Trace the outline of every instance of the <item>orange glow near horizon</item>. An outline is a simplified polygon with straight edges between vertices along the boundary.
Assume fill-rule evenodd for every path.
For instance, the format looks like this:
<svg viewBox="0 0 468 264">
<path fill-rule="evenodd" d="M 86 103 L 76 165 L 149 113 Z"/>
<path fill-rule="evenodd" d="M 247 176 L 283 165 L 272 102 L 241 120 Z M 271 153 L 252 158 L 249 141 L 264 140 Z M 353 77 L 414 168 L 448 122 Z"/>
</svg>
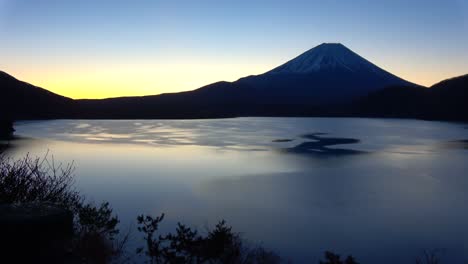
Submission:
<svg viewBox="0 0 468 264">
<path fill-rule="evenodd" d="M 0 0 L 0 33 L 4 37 L 0 43 L 0 70 L 12 75 L 18 79 L 74 99 L 153 95 L 191 90 L 219 81 L 234 81 L 245 76 L 261 74 L 286 62 L 323 42 L 339 42 L 374 64 L 391 73 L 413 83 L 430 86 L 445 79 L 468 73 L 468 35 L 462 33 L 468 30 L 467 1 L 457 0 L 402 1 L 321 1 L 317 0 L 267 1 L 205 1 L 149 0 L 139 1 L 83 0 L 79 1 L 35 0 Z"/>
<path fill-rule="evenodd" d="M 172 64 L 120 65 L 116 64 L 108 66 L 101 65 L 89 66 L 76 66 L 67 68 L 51 67 L 46 67 L 36 70 L 24 70 L 12 67 L 1 68 L 18 79 L 46 89 L 55 93 L 75 99 L 98 99 L 115 97 L 152 95 L 193 90 L 218 81 L 233 81 L 252 74 L 261 74 L 276 66 L 275 64 L 252 64 L 248 65 L 232 64 L 197 64 L 192 62 L 185 64 Z M 409 81 L 428 87 L 442 80 L 456 76 L 449 71 L 417 72 L 409 73 L 409 69 L 400 68 L 391 72 Z"/>
<path fill-rule="evenodd" d="M 38 61 L 31 62 L 25 57 L 15 58 L 4 58 L 10 63 L 0 62 L 0 69 L 12 75 L 18 79 L 43 88 L 58 94 L 75 99 L 98 99 L 115 97 L 155 95 L 163 93 L 170 93 L 193 90 L 218 81 L 232 81 L 251 75 L 261 74 L 293 58 L 299 52 L 295 52 L 273 56 L 243 57 L 227 57 L 221 58 L 209 55 L 195 57 L 163 58 L 159 59 L 152 57 L 144 58 L 118 57 L 103 57 L 99 58 L 81 57 L 58 57 L 42 59 Z M 445 79 L 467 73 L 456 71 L 463 68 L 459 65 L 437 68 L 425 67 L 424 61 L 408 61 L 408 58 L 401 57 L 395 58 L 377 57 L 375 53 L 366 58 L 386 70 L 408 81 L 428 87 Z"/>
<path fill-rule="evenodd" d="M 164 93 L 170 93 L 193 90 L 218 81 L 233 81 L 253 73 L 259 74 L 268 70 L 268 65 L 250 65 L 244 66 L 240 65 L 192 64 L 184 64 L 146 65 L 142 66 L 114 65 L 103 67 L 74 68 L 70 69 L 40 69 L 36 71 L 25 71 L 13 69 L 6 72 L 18 79 L 46 89 L 55 93 L 75 99 L 98 99 L 116 97 L 154 95 Z"/>
<path fill-rule="evenodd" d="M 5 71 L 18 79 L 61 95 L 75 99 L 99 99 L 117 97 L 155 95 L 165 93 L 172 93 L 193 90 L 218 81 L 233 81 L 252 74 L 260 74 L 270 69 L 268 65 L 249 65 L 249 67 L 241 67 L 237 65 L 175 65 L 157 66 L 140 69 L 135 69 L 122 67 L 108 68 L 104 70 L 93 69 L 69 72 L 64 70 L 47 71 L 43 69 L 34 72 L 26 71 Z M 397 75 L 412 82 L 428 87 L 445 79 L 457 76 L 442 72 L 422 73 L 415 72 L 411 75 L 402 73 Z"/>
</svg>

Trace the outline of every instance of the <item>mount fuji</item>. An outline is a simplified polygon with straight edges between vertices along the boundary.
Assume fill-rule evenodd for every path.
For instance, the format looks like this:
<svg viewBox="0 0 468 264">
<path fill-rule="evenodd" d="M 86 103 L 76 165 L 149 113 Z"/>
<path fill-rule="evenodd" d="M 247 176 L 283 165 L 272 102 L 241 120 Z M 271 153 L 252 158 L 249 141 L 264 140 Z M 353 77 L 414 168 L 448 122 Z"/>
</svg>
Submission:
<svg viewBox="0 0 468 264">
<path fill-rule="evenodd" d="M 245 77 L 233 82 L 217 82 L 192 91 L 137 97 L 127 97 L 85 100 L 74 100 L 53 94 L 48 91 L 20 81 L 6 74 L 0 74 L 0 108 L 2 114 L 14 119 L 57 118 L 111 119 L 170 118 L 209 118 L 251 116 L 360 116 L 411 117 L 415 118 L 468 120 L 464 106 L 466 95 L 466 76 L 460 79 L 449 80 L 432 89 L 427 89 L 402 79 L 378 67 L 341 44 L 329 44 L 325 43 L 309 50 L 295 58 L 271 70 L 259 75 Z"/>
<path fill-rule="evenodd" d="M 305 52 L 297 57 L 270 71 L 266 74 L 277 74 L 300 73 L 304 74 L 325 71 L 338 71 L 359 72 L 374 73 L 382 76 L 389 75 L 389 73 L 384 71 L 352 51 L 340 43 L 324 43 Z"/>
<path fill-rule="evenodd" d="M 325 43 L 309 50 L 295 58 L 263 74 L 242 78 L 234 82 L 217 82 L 192 91 L 151 96 L 114 98 L 101 100 L 78 100 L 81 108 L 78 112 L 83 113 L 85 118 L 95 118 L 97 112 L 100 118 L 195 118 L 245 116 L 293 116 L 336 115 L 343 112 L 341 106 L 351 103 L 357 99 L 390 86 L 417 86 L 378 67 L 355 53 L 341 44 L 329 44 Z"/>
<path fill-rule="evenodd" d="M 240 79 L 238 82 L 249 86 L 258 94 L 265 94 L 273 101 L 292 101 L 296 103 L 305 103 L 317 105 L 324 105 L 348 102 L 375 91 L 391 86 L 417 86 L 382 69 L 368 61 L 341 44 L 337 43 L 324 43 L 273 69 L 263 74 Z"/>
</svg>

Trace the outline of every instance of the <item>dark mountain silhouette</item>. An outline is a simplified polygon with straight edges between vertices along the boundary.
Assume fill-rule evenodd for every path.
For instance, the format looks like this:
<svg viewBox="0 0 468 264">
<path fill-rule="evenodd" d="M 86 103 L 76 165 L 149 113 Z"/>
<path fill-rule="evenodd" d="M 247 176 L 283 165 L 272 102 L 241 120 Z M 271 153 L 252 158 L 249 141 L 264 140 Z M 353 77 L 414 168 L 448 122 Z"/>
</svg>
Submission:
<svg viewBox="0 0 468 264">
<path fill-rule="evenodd" d="M 437 112 L 434 116 L 435 119 L 448 119 L 468 121 L 468 74 L 458 77 L 457 77 L 443 81 L 432 86 L 429 92 L 431 99 L 431 107 Z"/>
<path fill-rule="evenodd" d="M 362 98 L 353 104 L 353 110 L 349 110 L 353 115 L 364 116 L 383 117 L 412 118 L 441 120 L 468 121 L 468 81 L 468 75 L 457 77 L 442 81 L 428 88 L 422 87 L 407 87 L 403 86 L 397 87 L 389 87 L 380 91 L 372 93 Z"/>
<path fill-rule="evenodd" d="M 385 71 L 359 56 L 341 44 L 322 44 L 306 52 L 292 60 L 264 74 L 242 78 L 234 82 L 217 82 L 192 91 L 148 96 L 85 100 L 73 100 L 18 80 L 4 72 L 0 72 L 0 110 L 5 119 L 85 118 L 90 119 L 186 118 L 214 118 L 248 116 L 359 116 L 413 118 L 451 120 L 467 120 L 466 94 L 468 75 L 444 81 L 435 85 L 430 89 L 410 83 Z"/>
<path fill-rule="evenodd" d="M 264 74 L 242 78 L 235 82 L 220 82 L 208 85 L 193 91 L 155 96 L 115 98 L 102 100 L 79 100 L 81 112 L 88 118 L 95 118 L 97 113 L 102 118 L 196 118 L 258 115 L 263 116 L 299 116 L 322 115 L 335 115 L 343 112 L 338 105 L 355 99 L 391 85 L 399 85 L 416 86 L 381 69 L 353 52 L 341 44 L 321 44 L 290 61 Z"/>
<path fill-rule="evenodd" d="M 343 45 L 324 43 L 304 53 L 290 61 L 270 71 L 258 76 L 251 76 L 240 79 L 238 83 L 251 85 L 250 93 L 255 93 L 261 95 L 268 95 L 271 102 L 281 102 L 285 101 L 318 105 L 327 105 L 348 102 L 359 97 L 366 95 L 370 92 L 379 90 L 389 86 L 415 86 L 415 85 L 387 72 L 366 60 Z"/>
<path fill-rule="evenodd" d="M 72 108 L 74 103 L 72 99 L 58 95 L 39 87 L 34 86 L 25 82 L 20 81 L 4 72 L 0 71 L 0 112 L 2 115 L 1 119 L 39 119 L 62 118 L 71 116 Z"/>
<path fill-rule="evenodd" d="M 279 102 L 271 99 L 267 96 L 261 96 L 253 92 L 247 92 L 252 88 L 248 85 L 240 83 L 219 82 L 202 87 L 193 91 L 158 95 L 154 96 L 132 97 L 113 98 L 100 100 L 78 100 L 79 110 L 80 114 L 86 118 L 204 118 L 218 118 L 242 116 L 306 116 L 320 113 L 321 110 L 313 105 L 304 103 L 297 103 L 293 101 L 289 101 Z"/>
</svg>

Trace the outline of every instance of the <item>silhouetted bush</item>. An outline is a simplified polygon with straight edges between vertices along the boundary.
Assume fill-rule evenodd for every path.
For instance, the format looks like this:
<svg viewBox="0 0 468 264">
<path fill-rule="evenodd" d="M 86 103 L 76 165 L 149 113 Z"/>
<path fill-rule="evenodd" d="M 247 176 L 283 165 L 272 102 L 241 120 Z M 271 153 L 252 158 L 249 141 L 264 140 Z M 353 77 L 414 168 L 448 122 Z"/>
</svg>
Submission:
<svg viewBox="0 0 468 264">
<path fill-rule="evenodd" d="M 424 250 L 421 256 L 416 258 L 415 263 L 418 264 L 440 264 L 441 262 L 438 256 L 438 253 L 441 253 L 437 250 Z"/>
<path fill-rule="evenodd" d="M 112 210 L 107 202 L 97 206 L 90 203 L 86 203 L 84 198 L 73 187 L 74 183 L 73 174 L 74 169 L 73 164 L 55 164 L 54 160 L 46 155 L 44 158 L 32 158 L 27 156 L 17 161 L 0 155 L 0 204 L 9 204 L 17 206 L 32 204 L 50 204 L 70 211 L 73 215 L 74 234 L 69 244 L 62 247 L 69 247 L 74 255 L 78 258 L 86 258 L 88 262 L 104 263 L 117 254 L 116 245 L 113 240 L 118 232 L 117 226 L 119 222 L 117 217 L 112 215 Z"/>
<path fill-rule="evenodd" d="M 245 246 L 239 234 L 233 232 L 231 227 L 227 226 L 224 220 L 219 222 L 214 229 L 207 231 L 206 235 L 200 235 L 197 230 L 193 230 L 185 225 L 178 223 L 175 234 L 169 233 L 170 234 L 156 236 L 159 225 L 164 218 L 164 213 L 160 216 L 155 218 L 142 215 L 137 218 L 139 226 L 137 229 L 145 235 L 146 249 L 142 248 L 137 249 L 138 254 L 144 253 L 149 258 L 151 263 L 191 263 L 195 264 L 208 263 L 243 263 L 248 264 L 277 263 L 281 263 L 281 258 L 274 253 L 261 247 L 251 248 Z"/>
<path fill-rule="evenodd" d="M 0 203 L 17 204 L 39 202 L 47 202 L 55 204 L 68 209 L 75 210 L 82 202 L 81 196 L 72 188 L 73 184 L 73 168 L 72 164 L 64 166 L 60 165 L 56 166 L 53 161 L 49 161 L 46 157 L 42 159 L 38 158 L 34 159 L 28 156 L 18 160 L 13 160 L 4 156 L 0 156 Z"/>
<path fill-rule="evenodd" d="M 318 263 L 323 264 L 359 264 L 359 263 L 355 261 L 355 260 L 352 256 L 348 256 L 346 259 L 342 260 L 341 259 L 340 255 L 327 251 L 323 254 L 325 254 L 325 261 L 321 261 Z"/>
<path fill-rule="evenodd" d="M 116 236 L 119 232 L 117 226 L 119 222 L 118 218 L 112 215 L 112 210 L 107 202 L 103 202 L 99 207 L 92 204 L 82 204 L 78 205 L 76 214 L 77 214 L 76 236 L 77 238 L 74 245 L 75 253 L 79 256 L 97 263 L 106 263 L 114 257 L 118 256 L 121 252 L 121 243 L 125 243 L 126 238 L 122 241 L 114 242 Z"/>
</svg>

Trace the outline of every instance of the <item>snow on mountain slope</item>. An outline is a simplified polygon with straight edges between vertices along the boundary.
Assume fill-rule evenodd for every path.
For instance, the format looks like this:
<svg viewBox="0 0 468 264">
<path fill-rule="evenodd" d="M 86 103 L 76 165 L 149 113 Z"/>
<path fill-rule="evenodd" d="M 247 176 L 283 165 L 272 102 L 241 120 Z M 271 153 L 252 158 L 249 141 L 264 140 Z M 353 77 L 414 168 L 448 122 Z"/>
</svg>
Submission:
<svg viewBox="0 0 468 264">
<path fill-rule="evenodd" d="M 246 93 L 251 93 L 251 97 L 271 103 L 294 103 L 299 104 L 322 105 L 350 102 L 371 92 L 391 86 L 416 86 L 382 69 L 368 61 L 341 44 L 332 44 L 324 43 L 303 53 L 297 57 L 274 69 L 263 74 L 241 78 L 236 82 L 251 87 Z"/>
<path fill-rule="evenodd" d="M 266 73 L 267 74 L 304 73 L 310 73 L 324 71 L 345 71 L 359 73 L 366 72 L 381 75 L 387 75 L 388 73 L 355 53 L 340 43 L 324 43 L 309 50 L 286 63 Z"/>
</svg>

